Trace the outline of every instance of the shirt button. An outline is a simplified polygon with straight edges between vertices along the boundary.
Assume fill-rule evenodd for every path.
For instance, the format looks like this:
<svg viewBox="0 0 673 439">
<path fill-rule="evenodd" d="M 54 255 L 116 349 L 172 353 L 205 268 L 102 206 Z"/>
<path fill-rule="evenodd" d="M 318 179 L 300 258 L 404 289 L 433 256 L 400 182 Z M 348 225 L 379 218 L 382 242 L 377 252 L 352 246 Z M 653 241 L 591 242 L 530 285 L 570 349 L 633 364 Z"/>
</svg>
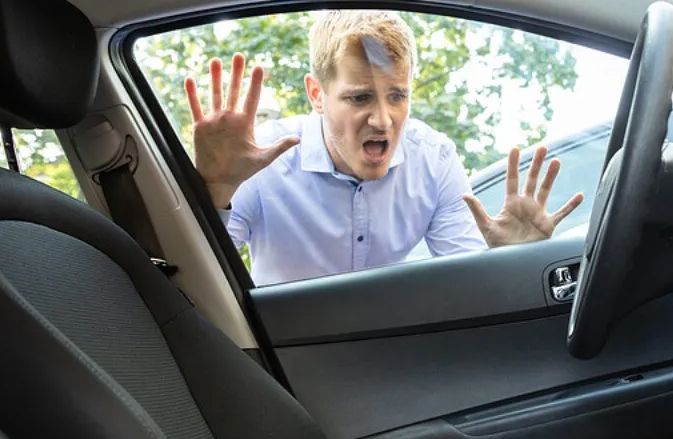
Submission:
<svg viewBox="0 0 673 439">
<path fill-rule="evenodd" d="M 360 242 L 362 242 L 364 238 L 361 234 L 360 236 L 357 237 L 357 241 Z"/>
<path fill-rule="evenodd" d="M 358 189 L 359 192 L 361 192 L 363 188 L 362 187 L 361 185 Z"/>
</svg>

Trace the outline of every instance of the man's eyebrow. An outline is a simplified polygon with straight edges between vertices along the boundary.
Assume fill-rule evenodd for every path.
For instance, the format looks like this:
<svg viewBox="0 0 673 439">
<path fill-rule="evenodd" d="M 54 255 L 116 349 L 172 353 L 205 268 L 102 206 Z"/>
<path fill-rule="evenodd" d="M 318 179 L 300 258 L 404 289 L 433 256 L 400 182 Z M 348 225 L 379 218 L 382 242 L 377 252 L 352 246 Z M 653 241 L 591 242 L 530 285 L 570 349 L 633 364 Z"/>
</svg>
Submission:
<svg viewBox="0 0 673 439">
<path fill-rule="evenodd" d="M 405 87 L 390 87 L 390 89 L 388 90 L 400 93 L 407 94 L 409 93 L 409 88 Z"/>
<path fill-rule="evenodd" d="M 371 87 L 367 86 L 350 86 L 343 90 L 344 95 L 345 94 L 356 93 L 373 93 L 374 90 Z"/>
<path fill-rule="evenodd" d="M 363 93 L 374 93 L 375 91 L 374 89 L 368 86 L 351 86 L 343 90 L 342 94 Z M 403 87 L 392 86 L 387 90 L 390 91 L 399 93 L 408 94 L 409 92 L 409 88 Z"/>
</svg>

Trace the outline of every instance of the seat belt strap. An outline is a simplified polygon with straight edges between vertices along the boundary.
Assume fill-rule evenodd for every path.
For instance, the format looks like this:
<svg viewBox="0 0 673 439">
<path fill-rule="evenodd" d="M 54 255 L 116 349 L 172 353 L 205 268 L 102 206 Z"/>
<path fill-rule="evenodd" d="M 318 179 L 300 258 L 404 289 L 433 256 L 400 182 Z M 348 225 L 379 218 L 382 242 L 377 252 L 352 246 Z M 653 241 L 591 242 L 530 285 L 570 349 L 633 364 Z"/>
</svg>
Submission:
<svg viewBox="0 0 673 439">
<path fill-rule="evenodd" d="M 101 172 L 98 177 L 111 215 L 114 222 L 125 230 L 145 251 L 154 265 L 169 276 L 177 272 L 177 267 L 168 264 L 164 258 L 164 254 L 153 227 L 146 207 L 128 164 L 125 164 L 111 170 Z"/>
<path fill-rule="evenodd" d="M 0 137 L 2 137 L 2 141 L 8 166 L 11 170 L 18 173 L 20 172 L 19 163 L 16 154 L 13 136 L 11 129 L 11 127 L 1 124 L 0 125 Z"/>
</svg>

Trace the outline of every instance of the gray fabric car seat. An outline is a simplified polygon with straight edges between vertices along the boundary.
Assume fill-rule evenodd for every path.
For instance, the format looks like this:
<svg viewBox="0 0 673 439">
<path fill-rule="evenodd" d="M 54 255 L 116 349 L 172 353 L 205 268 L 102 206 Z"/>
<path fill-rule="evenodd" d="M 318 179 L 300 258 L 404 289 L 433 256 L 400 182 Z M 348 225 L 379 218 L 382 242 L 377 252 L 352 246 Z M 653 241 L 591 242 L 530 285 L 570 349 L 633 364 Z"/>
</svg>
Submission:
<svg viewBox="0 0 673 439">
<path fill-rule="evenodd" d="M 107 218 L 84 204 L 27 177 L 0 169 L 0 430 L 12 439 L 41 437 L 68 438 L 320 438 L 324 435 L 303 408 L 261 368 L 197 312 L 163 274 L 154 267 L 138 244 Z M 0 125 L 27 128 L 41 127 L 60 128 L 72 125 L 83 117 L 95 94 L 99 63 L 94 29 L 83 14 L 65 0 L 1 0 L 0 13 Z"/>
</svg>

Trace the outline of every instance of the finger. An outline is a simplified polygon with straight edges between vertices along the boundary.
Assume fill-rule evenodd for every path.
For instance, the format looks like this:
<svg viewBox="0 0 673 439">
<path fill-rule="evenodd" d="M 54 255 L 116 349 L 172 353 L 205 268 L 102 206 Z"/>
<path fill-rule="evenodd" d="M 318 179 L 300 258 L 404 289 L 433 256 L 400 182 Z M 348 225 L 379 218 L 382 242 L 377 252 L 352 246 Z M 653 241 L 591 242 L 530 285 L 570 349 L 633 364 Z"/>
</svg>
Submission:
<svg viewBox="0 0 673 439">
<path fill-rule="evenodd" d="M 524 195 L 532 197 L 534 194 L 537 183 L 537 181 L 547 150 L 545 147 L 540 147 L 536 149 L 527 177 L 524 187 Z"/>
<path fill-rule="evenodd" d="M 507 195 L 514 195 L 518 194 L 519 183 L 518 182 L 519 149 L 515 147 L 510 150 L 508 161 L 508 165 L 506 179 L 506 187 Z"/>
<path fill-rule="evenodd" d="M 203 115 L 195 81 L 191 77 L 187 77 L 185 80 L 184 85 L 193 122 L 198 122 L 203 119 Z"/>
<path fill-rule="evenodd" d="M 537 195 L 537 202 L 545 207 L 554 182 L 556 178 L 559 173 L 561 164 L 558 159 L 553 159 L 550 163 L 547 170 Z"/>
<path fill-rule="evenodd" d="M 255 66 L 251 73 L 251 80 L 246 99 L 244 109 L 245 113 L 252 116 L 256 114 L 261 94 L 264 72 L 261 66 Z"/>
<path fill-rule="evenodd" d="M 474 195 L 470 194 L 464 194 L 463 198 L 471 212 L 476 222 L 478 227 L 482 232 L 488 229 L 491 219 L 482 204 Z"/>
<path fill-rule="evenodd" d="M 231 111 L 235 111 L 237 107 L 243 74 L 245 67 L 245 57 L 240 53 L 236 53 L 232 58 L 232 62 L 230 78 L 227 94 L 226 110 Z"/>
<path fill-rule="evenodd" d="M 584 198 L 583 194 L 580 193 L 576 194 L 567 202 L 552 215 L 552 219 L 555 227 L 557 225 L 573 211 L 582 202 Z"/>
<path fill-rule="evenodd" d="M 216 112 L 220 111 L 222 107 L 222 62 L 216 58 L 210 61 L 211 90 L 211 111 Z"/>
<path fill-rule="evenodd" d="M 282 138 L 276 142 L 271 146 L 263 149 L 262 155 L 262 159 L 267 166 L 269 164 L 283 153 L 299 143 L 300 141 L 299 137 L 295 136 L 291 136 Z"/>
</svg>

